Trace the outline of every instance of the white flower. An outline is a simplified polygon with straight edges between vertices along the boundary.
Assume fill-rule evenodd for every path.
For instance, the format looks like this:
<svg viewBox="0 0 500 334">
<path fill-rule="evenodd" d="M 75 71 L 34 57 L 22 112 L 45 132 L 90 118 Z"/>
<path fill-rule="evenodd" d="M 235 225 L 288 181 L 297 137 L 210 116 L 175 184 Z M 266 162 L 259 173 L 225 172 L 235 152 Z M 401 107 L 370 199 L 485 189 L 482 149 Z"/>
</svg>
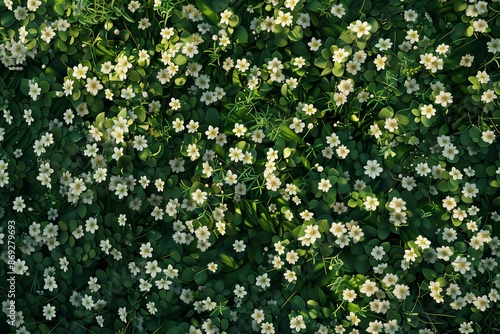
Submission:
<svg viewBox="0 0 500 334">
<path fill-rule="evenodd" d="M 413 248 L 412 248 L 405 250 L 405 253 L 403 257 L 406 261 L 411 262 L 415 261 L 417 257 L 417 254 Z"/>
<path fill-rule="evenodd" d="M 428 165 L 426 161 L 425 163 L 418 163 L 415 169 L 416 172 L 419 176 L 423 176 L 424 177 L 428 175 L 431 171 L 431 170 Z"/>
<path fill-rule="evenodd" d="M 236 252 L 241 252 L 245 251 L 246 247 L 246 246 L 243 240 L 235 240 L 234 244 L 233 242 L 233 247 Z"/>
<path fill-rule="evenodd" d="M 432 104 L 426 104 L 428 105 L 423 105 L 420 109 L 421 114 L 429 119 L 436 114 L 436 110 L 433 106 Z"/>
<path fill-rule="evenodd" d="M 500 38 L 493 38 L 487 43 L 488 51 L 488 52 L 492 53 L 496 53 L 500 51 Z"/>
<path fill-rule="evenodd" d="M 158 265 L 157 259 L 153 261 L 147 261 L 146 264 L 145 268 L 146 270 L 146 274 L 150 274 L 152 278 L 156 277 L 157 273 L 163 272 L 162 271 L 162 270 Z"/>
<path fill-rule="evenodd" d="M 466 181 L 462 190 L 462 195 L 463 193 L 464 197 L 470 198 L 474 198 L 477 194 L 479 191 L 477 188 L 476 184 L 467 182 Z"/>
<path fill-rule="evenodd" d="M 339 157 L 339 158 L 343 159 L 347 158 L 348 155 L 350 151 L 345 145 L 341 145 L 336 148 L 336 152 Z"/>
<path fill-rule="evenodd" d="M 272 174 L 266 178 L 266 188 L 269 190 L 273 191 L 277 191 L 281 185 L 281 181 L 276 175 Z"/>
<path fill-rule="evenodd" d="M 473 63 L 474 59 L 474 56 L 469 54 L 467 54 L 463 56 L 462 57 L 459 65 L 465 67 L 471 67 Z"/>
<path fill-rule="evenodd" d="M 24 202 L 23 198 L 20 196 L 19 196 L 15 198 L 13 202 L 13 209 L 17 212 L 22 212 L 25 207 L 26 209 L 26 205 Z"/>
<path fill-rule="evenodd" d="M 207 264 L 207 269 L 214 273 L 217 271 L 218 266 L 215 262 L 211 262 Z"/>
<path fill-rule="evenodd" d="M 379 261 L 383 259 L 383 257 L 386 253 L 383 248 L 382 246 L 375 246 L 372 250 L 370 255 L 374 258 L 374 259 Z"/>
<path fill-rule="evenodd" d="M 338 62 L 341 63 L 345 61 L 349 55 L 349 53 L 343 48 L 339 48 L 333 52 L 332 59 L 334 62 Z"/>
<path fill-rule="evenodd" d="M 31 82 L 29 85 L 29 90 L 28 94 L 35 102 L 41 93 L 41 89 L 36 82 Z"/>
<path fill-rule="evenodd" d="M 146 243 L 141 245 L 139 254 L 140 254 L 142 258 L 145 258 L 152 257 L 153 247 L 152 247 L 150 242 L 148 242 Z"/>
<path fill-rule="evenodd" d="M 409 287 L 407 285 L 401 284 L 396 284 L 392 292 L 397 299 L 403 300 L 410 295 Z"/>
<path fill-rule="evenodd" d="M 181 52 L 189 58 L 191 58 L 195 56 L 195 55 L 199 53 L 198 48 L 198 46 L 194 43 L 186 43 L 182 49 Z M 174 110 L 176 110 L 175 108 Z"/>
<path fill-rule="evenodd" d="M 364 166 L 365 172 L 363 173 L 373 179 L 377 178 L 383 170 L 380 166 L 380 164 L 375 160 L 368 160 L 366 166 Z"/>
<path fill-rule="evenodd" d="M 290 328 L 298 332 L 306 328 L 306 326 L 302 315 L 299 315 L 290 319 Z"/>
<path fill-rule="evenodd" d="M 88 67 L 86 66 L 82 66 L 82 64 L 78 64 L 78 66 L 74 66 L 73 69 L 73 77 L 75 77 L 77 79 L 86 79 L 86 74 L 88 70 Z"/>
<path fill-rule="evenodd" d="M 396 118 L 386 118 L 385 121 L 384 128 L 388 130 L 388 131 L 392 133 L 393 132 L 398 129 L 398 122 Z"/>
<path fill-rule="evenodd" d="M 289 26 L 293 24 L 293 17 L 291 13 L 285 13 L 281 11 L 279 11 L 278 16 L 275 21 L 276 24 L 279 24 L 284 27 Z"/>
<path fill-rule="evenodd" d="M 284 273 L 284 278 L 289 282 L 291 283 L 295 281 L 297 278 L 296 273 L 294 271 L 288 270 Z"/>
<path fill-rule="evenodd" d="M 146 305 L 147 308 L 149 313 L 152 315 L 156 314 L 157 310 L 156 306 L 155 308 L 155 303 L 153 302 L 148 302 Z"/>
<path fill-rule="evenodd" d="M 357 296 L 356 292 L 354 290 L 348 289 L 344 289 L 342 295 L 343 300 L 345 300 L 349 302 L 353 302 Z"/>
<path fill-rule="evenodd" d="M 377 48 L 381 51 L 383 51 L 387 50 L 391 48 L 393 44 L 390 40 L 391 39 L 386 39 L 380 38 L 378 42 L 375 46 Z"/>
<path fill-rule="evenodd" d="M 377 208 L 379 204 L 379 202 L 377 198 L 375 197 L 367 196 L 365 201 L 364 203 L 365 209 L 371 211 L 375 211 Z"/>
<path fill-rule="evenodd" d="M 144 135 L 136 135 L 134 138 L 133 142 L 133 146 L 138 152 L 142 151 L 148 147 L 148 145 Z"/>
<path fill-rule="evenodd" d="M 99 80 L 95 76 L 92 78 L 87 78 L 87 82 L 85 86 L 86 90 L 92 95 L 95 96 L 98 94 L 99 90 L 103 89 L 103 86 Z"/>
<path fill-rule="evenodd" d="M 301 133 L 303 130 L 305 126 L 305 123 L 301 121 L 301 119 L 294 117 L 291 124 L 290 123 L 289 128 L 295 131 L 295 133 Z"/>
<path fill-rule="evenodd" d="M 121 93 L 120 97 L 126 99 L 126 100 L 134 98 L 136 95 L 133 90 L 133 88 L 129 86 L 129 87 L 121 89 Z"/>
<path fill-rule="evenodd" d="M 43 3 L 39 0 L 28 0 L 27 2 L 27 6 L 28 10 L 32 11 L 33 12 L 37 11 L 37 10 L 40 6 Z"/>
<path fill-rule="evenodd" d="M 418 31 L 417 31 L 413 29 L 409 29 L 405 38 L 405 39 L 409 40 L 411 44 L 418 42 L 419 40 L 419 35 Z"/>
<path fill-rule="evenodd" d="M 237 59 L 237 63 L 235 66 L 236 69 L 243 73 L 247 71 L 249 69 L 250 65 L 250 64 L 247 59 L 243 58 L 244 59 Z"/>
<path fill-rule="evenodd" d="M 405 80 L 405 81 L 404 85 L 407 90 L 407 93 L 410 94 L 412 93 L 420 90 L 420 86 L 414 78 L 413 78 L 409 80 Z"/>
<path fill-rule="evenodd" d="M 323 192 L 328 192 L 329 190 L 332 186 L 329 180 L 328 179 L 324 179 L 322 178 L 318 185 L 318 189 Z"/>
<path fill-rule="evenodd" d="M 462 274 L 464 274 L 470 270 L 471 262 L 467 261 L 467 258 L 459 255 L 452 263 L 455 272 L 459 272 Z"/>
<path fill-rule="evenodd" d="M 317 39 L 314 37 L 313 36 L 311 40 L 308 44 L 309 47 L 311 51 L 317 51 L 322 44 L 322 43 L 321 39 Z"/>
<path fill-rule="evenodd" d="M 47 304 L 47 305 L 43 307 L 43 315 L 45 318 L 45 319 L 50 321 L 51 320 L 56 317 L 56 313 L 55 306 L 53 306 L 49 304 Z"/>
<path fill-rule="evenodd" d="M 200 189 L 196 189 L 191 195 L 192 198 L 197 204 L 202 205 L 207 199 L 207 192 L 205 192 Z"/>
<path fill-rule="evenodd" d="M 459 153 L 458 149 L 452 144 L 445 144 L 443 150 L 442 155 L 450 160 L 452 160 L 456 157 L 454 156 Z"/>
<path fill-rule="evenodd" d="M 351 23 L 347 28 L 353 32 L 355 33 L 357 38 L 361 38 L 363 35 L 367 35 L 371 32 L 368 31 L 372 28 L 371 27 L 368 22 L 363 22 L 360 20 L 356 20 L 356 22 Z"/>
<path fill-rule="evenodd" d="M 147 281 L 142 278 L 140 278 L 139 281 L 139 287 L 140 291 L 144 291 L 148 292 L 151 289 L 152 285 L 149 281 Z"/>
<path fill-rule="evenodd" d="M 302 246 L 308 246 L 314 243 L 317 239 L 321 237 L 321 235 L 319 231 L 319 227 L 316 225 L 308 225 L 306 228 L 304 236 L 299 237 L 298 240 L 301 241 Z"/>
<path fill-rule="evenodd" d="M 57 289 L 58 287 L 57 283 L 56 282 L 54 277 L 52 276 L 48 276 L 44 278 L 45 286 L 44 284 L 44 289 L 46 289 L 50 291 L 53 291 L 53 289 Z"/>
<path fill-rule="evenodd" d="M 331 7 L 330 13 L 339 18 L 342 18 L 345 14 L 346 12 L 344 7 L 342 4 L 338 4 Z"/>
<path fill-rule="evenodd" d="M 435 98 L 435 102 L 436 104 L 440 104 L 443 107 L 445 107 L 453 102 L 453 98 L 450 92 L 440 91 L 438 95 Z"/>
<path fill-rule="evenodd" d="M 275 329 L 273 324 L 268 322 L 266 322 L 261 324 L 261 334 L 273 334 L 275 333 Z"/>
<path fill-rule="evenodd" d="M 481 96 L 481 101 L 485 103 L 490 103 L 494 101 L 497 97 L 494 91 L 495 90 L 489 89 L 485 91 L 484 91 Z"/>
<path fill-rule="evenodd" d="M 143 18 L 139 21 L 138 26 L 138 28 L 142 30 L 144 30 L 151 26 L 151 24 L 148 18 Z"/>
<path fill-rule="evenodd" d="M 265 316 L 263 310 L 258 309 L 254 309 L 253 314 L 252 312 L 251 318 L 258 324 L 260 324 L 265 318 Z"/>
<path fill-rule="evenodd" d="M 118 314 L 121 321 L 125 323 L 127 322 L 127 312 L 126 307 L 122 307 L 118 309 Z"/>
<path fill-rule="evenodd" d="M 490 76 L 488 75 L 486 71 L 478 71 L 476 75 L 476 77 L 479 83 L 483 84 L 487 84 L 490 80 Z"/>
<path fill-rule="evenodd" d="M 220 14 L 221 18 L 220 19 L 220 23 L 228 25 L 229 23 L 229 19 L 231 18 L 232 14 L 232 12 L 226 9 L 225 11 Z"/>
<path fill-rule="evenodd" d="M 409 176 L 406 176 L 402 178 L 402 182 L 401 183 L 402 187 L 409 191 L 411 191 L 416 185 L 416 183 L 413 177 Z"/>
<path fill-rule="evenodd" d="M 305 211 L 300 212 L 300 214 L 299 214 L 302 219 L 306 222 L 310 221 L 313 217 L 315 215 L 311 212 L 307 210 L 303 210 Z"/>
<path fill-rule="evenodd" d="M 264 273 L 264 274 L 257 276 L 256 279 L 255 285 L 265 290 L 270 287 L 270 278 L 269 278 L 267 273 Z"/>
<path fill-rule="evenodd" d="M 431 244 L 431 241 L 424 237 L 420 235 L 416 238 L 415 244 L 423 250 L 424 250 L 429 248 Z"/>
<path fill-rule="evenodd" d="M 495 135 L 493 131 L 491 130 L 487 130 L 483 132 L 482 133 L 481 139 L 485 142 L 489 144 L 492 144 L 495 139 Z"/>
<path fill-rule="evenodd" d="M 376 283 L 372 281 L 369 279 L 367 279 L 362 285 L 360 289 L 360 292 L 364 294 L 368 297 L 369 297 L 376 293 L 379 289 L 376 284 Z"/>
<path fill-rule="evenodd" d="M 436 52 L 441 55 L 442 55 L 448 52 L 449 50 L 449 46 L 445 44 L 441 44 L 436 48 Z"/>
<path fill-rule="evenodd" d="M 387 56 L 385 56 L 381 57 L 380 54 L 377 54 L 377 56 L 375 60 L 374 59 L 374 63 L 376 66 L 377 71 L 379 71 L 383 69 L 385 69 L 385 63 L 387 60 Z"/>
<path fill-rule="evenodd" d="M 392 273 L 387 273 L 384 277 L 382 281 L 387 287 L 390 287 L 396 284 L 399 278 L 398 277 L 398 276 Z"/>
<path fill-rule="evenodd" d="M 53 30 L 51 26 L 46 26 L 42 32 L 40 38 L 46 42 L 46 43 L 50 43 L 50 42 L 55 35 L 56 35 L 54 29 Z"/>
<path fill-rule="evenodd" d="M 407 22 L 414 22 L 417 20 L 418 16 L 417 12 L 416 11 L 412 9 L 407 9 L 409 10 L 405 10 L 404 15 L 404 20 Z"/>
<path fill-rule="evenodd" d="M 68 270 L 69 262 L 66 257 L 63 257 L 59 259 L 60 269 L 64 271 L 65 273 Z"/>
<path fill-rule="evenodd" d="M 384 329 L 386 334 L 394 334 L 398 332 L 400 328 L 401 327 L 397 324 L 397 320 L 395 319 L 393 319 L 384 324 Z M 405 298 L 400 298 L 403 299 Z"/>
<path fill-rule="evenodd" d="M 473 326 L 473 322 L 471 321 L 469 322 L 462 322 L 460 325 L 459 332 L 462 334 L 466 334 L 473 333 L 474 331 Z"/>
<path fill-rule="evenodd" d="M 238 298 L 244 298 L 245 295 L 247 295 L 247 291 L 246 291 L 244 286 L 240 286 L 239 284 L 236 284 L 234 289 L 233 292 Z"/>
</svg>

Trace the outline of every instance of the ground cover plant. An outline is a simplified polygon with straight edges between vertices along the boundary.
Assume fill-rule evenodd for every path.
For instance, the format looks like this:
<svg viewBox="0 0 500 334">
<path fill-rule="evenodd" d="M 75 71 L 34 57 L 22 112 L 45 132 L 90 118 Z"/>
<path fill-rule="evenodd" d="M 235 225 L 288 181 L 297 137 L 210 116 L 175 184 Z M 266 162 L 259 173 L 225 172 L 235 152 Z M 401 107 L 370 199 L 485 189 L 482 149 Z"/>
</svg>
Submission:
<svg viewBox="0 0 500 334">
<path fill-rule="evenodd" d="M 500 248 L 500 184 L 499 103 L 500 5 L 498 1 L 300 0 L 130 0 L 0 0 L 0 158 L 1 328 L 12 333 L 398 333 L 495 333 L 500 331 L 498 252 Z"/>
</svg>

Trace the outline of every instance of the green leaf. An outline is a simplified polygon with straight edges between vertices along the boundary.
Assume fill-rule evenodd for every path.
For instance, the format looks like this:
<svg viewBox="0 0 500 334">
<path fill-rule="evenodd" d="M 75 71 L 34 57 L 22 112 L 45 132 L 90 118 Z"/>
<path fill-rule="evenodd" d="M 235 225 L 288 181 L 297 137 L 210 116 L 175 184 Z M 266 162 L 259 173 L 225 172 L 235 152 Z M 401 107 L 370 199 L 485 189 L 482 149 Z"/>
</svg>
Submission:
<svg viewBox="0 0 500 334">
<path fill-rule="evenodd" d="M 291 303 L 292 309 L 297 311 L 301 311 L 306 308 L 306 304 L 302 297 L 296 295 L 292 298 Z"/>
<path fill-rule="evenodd" d="M 0 22 L 1 26 L 6 28 L 9 27 L 16 22 L 15 16 L 14 16 L 13 12 L 9 11 L 2 11 Z"/>
<path fill-rule="evenodd" d="M 235 30 L 233 34 L 233 38 L 241 44 L 247 44 L 248 42 L 248 33 L 245 28 L 241 25 L 235 29 Z"/>
<path fill-rule="evenodd" d="M 219 23 L 219 19 L 216 13 L 213 9 L 208 3 L 207 1 L 201 0 L 195 0 L 196 7 L 200 10 L 207 19 L 208 21 L 214 25 L 216 25 Z M 224 7 L 222 10 L 219 11 L 221 11 L 227 8 L 227 3 L 225 8 L 224 3 L 228 2 L 226 1 L 228 0 L 222 0 L 221 3 L 222 3 L 218 8 Z"/>
<path fill-rule="evenodd" d="M 77 131 L 73 131 L 69 133 L 67 137 L 72 141 L 70 142 L 76 143 L 80 140 L 84 138 L 85 138 L 85 134 L 83 132 Z"/>
<path fill-rule="evenodd" d="M 332 74 L 337 77 L 342 77 L 344 73 L 345 68 L 344 67 L 342 64 L 335 62 L 335 63 L 332 69 Z"/>
<path fill-rule="evenodd" d="M 422 123 L 426 128 L 430 128 L 433 124 L 434 126 L 435 120 L 436 118 L 434 117 L 428 118 L 424 116 L 425 117 L 421 117 L 420 120 Z"/>
<path fill-rule="evenodd" d="M 306 1 L 306 6 L 305 4 L 306 9 L 311 11 L 314 12 L 318 12 L 322 10 L 323 6 L 323 5 L 320 1 L 316 0 L 312 0 L 314 1 Z"/>
<path fill-rule="evenodd" d="M 37 326 L 37 328 L 40 332 L 42 334 L 47 334 L 53 331 L 47 326 L 47 325 L 43 323 L 39 323 Z"/>
<path fill-rule="evenodd" d="M 231 256 L 230 256 L 226 253 L 220 252 L 219 254 L 219 258 L 224 267 L 227 271 L 231 271 L 236 269 L 241 266 L 242 262 L 243 261 L 238 260 Z"/>
<path fill-rule="evenodd" d="M 314 62 L 315 66 L 319 67 L 324 69 L 325 68 L 333 66 L 333 64 L 331 61 L 324 58 L 320 56 L 321 57 L 317 57 Z"/>
<path fill-rule="evenodd" d="M 467 244 L 465 242 L 459 241 L 457 242 L 455 242 L 454 247 L 456 252 L 461 253 L 462 253 L 466 252 L 467 248 Z"/>
<path fill-rule="evenodd" d="M 240 17 L 236 15 L 232 15 L 229 19 L 228 22 L 229 20 L 229 26 L 232 27 L 237 27 L 240 21 L 239 18 Z"/>
<path fill-rule="evenodd" d="M 288 43 L 288 41 L 284 38 L 280 38 L 282 37 L 275 36 L 274 41 L 275 45 L 278 47 L 285 47 Z"/>
<path fill-rule="evenodd" d="M 179 326 L 175 326 L 171 327 L 169 325 L 167 332 L 166 330 L 166 334 L 185 334 L 186 332 L 183 328 Z"/>
<path fill-rule="evenodd" d="M 391 106 L 387 106 L 380 110 L 379 115 L 378 114 L 379 119 L 383 119 L 384 120 L 388 118 L 392 118 L 394 115 L 394 111 Z"/>
<path fill-rule="evenodd" d="M 293 29 L 288 32 L 288 37 L 290 41 L 296 42 L 302 39 L 303 37 L 303 31 L 301 27 L 299 26 L 295 26 Z"/>
<path fill-rule="evenodd" d="M 378 229 L 377 227 L 377 234 L 380 239 L 383 240 L 388 239 L 386 238 L 390 235 L 390 231 L 389 228 L 383 228 L 379 227 Z"/>
<path fill-rule="evenodd" d="M 106 273 L 103 270 L 99 269 L 95 272 L 95 276 L 98 280 L 98 282 L 103 282 L 103 283 L 108 281 L 108 277 Z"/>
<path fill-rule="evenodd" d="M 483 317 L 482 313 L 476 312 L 478 313 L 475 313 L 471 314 L 470 319 L 476 323 L 480 324 L 483 319 Z"/>
<path fill-rule="evenodd" d="M 214 108 L 210 108 L 206 111 L 205 115 L 205 119 L 206 123 L 215 127 L 219 125 L 219 118 L 220 118 L 218 110 Z"/>
<path fill-rule="evenodd" d="M 426 279 L 432 280 L 436 279 L 437 275 L 437 274 L 434 270 L 427 268 L 423 268 L 422 271 L 423 274 Z"/>
<path fill-rule="evenodd" d="M 212 6 L 213 9 L 218 13 L 222 12 L 223 11 L 227 8 L 228 8 L 229 4 L 232 1 L 228 0 L 211 0 Z"/>
<path fill-rule="evenodd" d="M 214 290 L 218 293 L 222 293 L 223 292 L 225 287 L 225 283 L 224 280 L 217 280 L 217 281 L 214 286 Z"/>
<path fill-rule="evenodd" d="M 194 279 L 197 285 L 203 285 L 207 280 L 207 278 L 208 276 L 206 271 L 200 271 L 194 275 Z"/>
<path fill-rule="evenodd" d="M 54 10 L 58 15 L 58 16 L 62 16 L 64 15 L 64 11 L 65 7 L 64 4 L 60 3 L 56 4 L 55 3 Z"/>
</svg>

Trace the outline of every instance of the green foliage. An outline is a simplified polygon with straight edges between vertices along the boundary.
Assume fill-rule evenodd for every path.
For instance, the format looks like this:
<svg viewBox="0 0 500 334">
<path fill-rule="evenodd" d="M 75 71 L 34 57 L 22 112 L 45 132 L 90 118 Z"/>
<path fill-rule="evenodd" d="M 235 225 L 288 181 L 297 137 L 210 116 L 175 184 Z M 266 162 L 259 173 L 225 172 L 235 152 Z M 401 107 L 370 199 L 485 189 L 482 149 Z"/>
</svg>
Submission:
<svg viewBox="0 0 500 334">
<path fill-rule="evenodd" d="M 243 332 L 278 333 L 495 333 L 499 327 L 498 291 L 500 284 L 498 265 L 500 206 L 499 82 L 500 14 L 499 2 L 452 0 L 445 1 L 207 0 L 78 0 L 0 1 L 0 233 L 4 246 L 0 276 L 16 278 L 14 295 L 7 281 L 1 295 L 15 302 L 15 313 L 2 313 L 2 330 L 20 333 L 239 333 Z"/>
</svg>

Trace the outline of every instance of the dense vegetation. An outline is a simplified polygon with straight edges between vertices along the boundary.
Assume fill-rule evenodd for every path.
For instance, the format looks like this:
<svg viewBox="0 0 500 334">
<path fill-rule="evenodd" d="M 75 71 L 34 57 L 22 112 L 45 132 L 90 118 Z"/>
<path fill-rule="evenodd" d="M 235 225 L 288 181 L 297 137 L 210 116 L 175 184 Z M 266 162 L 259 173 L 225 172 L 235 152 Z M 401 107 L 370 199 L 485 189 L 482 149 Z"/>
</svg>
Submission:
<svg viewBox="0 0 500 334">
<path fill-rule="evenodd" d="M 0 205 L 2 256 L 0 277 L 15 277 L 15 294 L 9 298 L 9 283 L 2 278 L 2 329 L 17 333 L 354 333 L 495 333 L 500 329 L 498 254 L 500 250 L 500 186 L 499 101 L 500 3 L 496 1 L 254 0 L 0 0 Z"/>
</svg>

